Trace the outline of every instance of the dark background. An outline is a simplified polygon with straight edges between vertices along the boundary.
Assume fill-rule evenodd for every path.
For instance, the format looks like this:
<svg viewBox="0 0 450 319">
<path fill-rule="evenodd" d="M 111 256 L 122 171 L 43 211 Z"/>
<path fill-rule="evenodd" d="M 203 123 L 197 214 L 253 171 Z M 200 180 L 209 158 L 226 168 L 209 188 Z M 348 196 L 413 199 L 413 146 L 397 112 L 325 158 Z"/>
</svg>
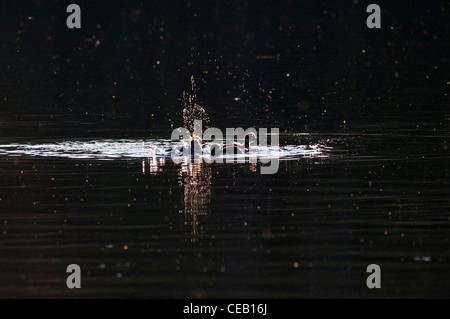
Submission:
<svg viewBox="0 0 450 319">
<path fill-rule="evenodd" d="M 450 119 L 449 20 L 449 1 L 374 1 L 382 7 L 382 30 L 369 30 L 366 25 L 368 1 L 75 1 L 82 9 L 82 30 L 69 30 L 66 26 L 68 1 L 0 1 L 0 143 L 39 144 L 46 150 L 57 142 L 112 138 L 121 146 L 120 138 L 169 138 L 173 128 L 182 125 L 181 93 L 190 88 L 190 76 L 196 77 L 199 101 L 209 114 L 213 127 L 280 127 L 282 144 L 299 146 L 321 143 L 331 148 L 324 158 L 307 157 L 281 162 L 277 175 L 261 176 L 257 167 L 246 164 L 178 166 L 163 159 L 152 173 L 150 159 L 102 161 L 74 158 L 87 144 L 73 154 L 62 146 L 60 151 L 73 158 L 29 156 L 15 152 L 15 148 L 0 148 L 0 297 L 245 298 L 387 298 L 448 297 L 450 288 L 450 205 L 448 140 Z M 77 262 L 83 269 L 83 289 L 76 291 L 66 289 L 66 266 Z M 377 262 L 382 268 L 382 290 L 366 289 L 366 266 Z"/>
<path fill-rule="evenodd" d="M 430 111 L 442 121 L 449 101 L 449 37 L 448 1 L 377 1 L 382 8 L 382 30 L 371 30 L 366 27 L 368 1 L 278 1 L 77 1 L 82 10 L 82 30 L 71 30 L 66 27 L 68 1 L 2 1 L 0 85 L 1 90 L 0 111 L 2 140 L 57 137 L 148 137 L 156 135 L 169 136 L 170 124 L 181 125 L 181 96 L 190 86 L 189 77 L 194 74 L 199 88 L 199 100 L 210 115 L 214 126 L 276 126 L 289 131 L 307 130 L 314 132 L 329 130 L 340 132 L 347 130 L 362 131 L 368 125 L 383 125 L 392 117 L 408 117 L 416 111 Z"/>
</svg>

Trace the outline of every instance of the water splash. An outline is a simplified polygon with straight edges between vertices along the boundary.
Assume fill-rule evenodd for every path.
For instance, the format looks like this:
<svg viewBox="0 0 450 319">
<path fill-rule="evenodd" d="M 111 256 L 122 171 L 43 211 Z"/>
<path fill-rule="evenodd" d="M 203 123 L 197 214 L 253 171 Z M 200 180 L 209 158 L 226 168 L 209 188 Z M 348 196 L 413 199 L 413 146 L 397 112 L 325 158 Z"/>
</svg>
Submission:
<svg viewBox="0 0 450 319">
<path fill-rule="evenodd" d="M 194 132 L 194 120 L 202 120 L 205 127 L 207 128 L 210 122 L 209 116 L 203 107 L 197 103 L 197 89 L 194 77 L 191 75 L 191 92 L 183 92 L 182 104 L 183 108 L 183 117 L 184 127 L 188 129 L 190 132 Z"/>
<path fill-rule="evenodd" d="M 107 139 L 107 140 L 73 141 L 52 142 L 37 144 L 14 144 L 0 145 L 0 155 L 11 157 L 27 156 L 34 157 L 52 157 L 56 158 L 104 160 L 130 159 L 147 159 L 151 171 L 158 171 L 158 167 L 171 156 L 173 142 L 169 140 L 133 140 L 127 139 L 117 140 Z M 254 146 L 252 155 L 260 159 L 269 159 L 276 158 L 280 160 L 294 160 L 300 158 L 309 158 L 326 157 L 331 148 L 321 144 L 313 145 L 290 145 L 279 147 L 263 146 Z M 184 126 L 192 132 L 196 131 L 194 121 L 202 119 L 204 128 L 208 128 L 210 121 L 209 115 L 197 101 L 197 88 L 194 77 L 191 75 L 191 92 L 184 92 L 182 101 Z M 234 157 L 241 162 L 247 158 L 249 154 L 225 154 L 224 158 Z M 207 150 L 209 145 L 203 145 L 206 154 L 212 154 Z M 210 155 L 203 155 L 201 157 L 210 157 Z M 144 172 L 146 164 L 144 160 Z M 155 159 L 164 159 L 158 161 Z"/>
<path fill-rule="evenodd" d="M 103 140 L 81 141 L 66 141 L 54 143 L 30 144 L 14 144 L 0 145 L 0 155 L 11 157 L 25 156 L 34 157 L 80 159 L 106 160 L 154 158 L 161 158 L 170 159 L 171 155 L 171 150 L 174 145 L 172 141 L 159 139 L 160 140 Z M 277 156 L 281 160 L 293 160 L 303 158 L 307 158 L 328 157 L 333 148 L 319 144 L 314 145 L 288 145 L 278 148 L 267 146 L 268 147 L 257 146 L 255 151 L 259 158 L 270 158 Z M 224 158 L 228 157 L 245 158 L 249 154 L 234 154 L 230 155 L 223 155 Z M 209 155 L 203 155 L 204 158 Z"/>
</svg>

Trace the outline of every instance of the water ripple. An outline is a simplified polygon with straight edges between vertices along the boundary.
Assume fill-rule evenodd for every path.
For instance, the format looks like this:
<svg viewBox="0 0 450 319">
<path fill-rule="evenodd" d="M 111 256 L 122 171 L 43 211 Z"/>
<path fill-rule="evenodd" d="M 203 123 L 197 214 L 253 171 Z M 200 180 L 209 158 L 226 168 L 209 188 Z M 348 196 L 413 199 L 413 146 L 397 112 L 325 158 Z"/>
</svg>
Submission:
<svg viewBox="0 0 450 319">
<path fill-rule="evenodd" d="M 14 144 L 0 145 L 0 155 L 4 155 L 14 157 L 20 156 L 43 157 L 49 157 L 75 159 L 88 159 L 103 160 L 126 159 L 135 159 L 153 157 L 170 157 L 172 148 L 174 144 L 169 140 L 102 140 L 80 141 L 68 141 L 38 144 Z M 256 147 L 256 152 L 259 157 L 272 157 L 277 156 L 282 160 L 291 160 L 300 158 L 323 157 L 328 157 L 327 153 L 333 149 L 324 145 L 317 144 L 315 145 L 289 145 L 278 148 L 270 147 Z M 247 155 L 244 154 L 240 155 L 232 155 L 238 157 Z"/>
</svg>

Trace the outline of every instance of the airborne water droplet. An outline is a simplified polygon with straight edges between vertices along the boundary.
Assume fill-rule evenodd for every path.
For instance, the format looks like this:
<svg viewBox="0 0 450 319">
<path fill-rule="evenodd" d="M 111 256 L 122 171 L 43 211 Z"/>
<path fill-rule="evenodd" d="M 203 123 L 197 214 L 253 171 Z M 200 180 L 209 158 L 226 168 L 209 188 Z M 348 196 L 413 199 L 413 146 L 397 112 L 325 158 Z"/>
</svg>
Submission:
<svg viewBox="0 0 450 319">
<path fill-rule="evenodd" d="M 184 127 L 188 129 L 190 132 L 194 132 L 194 122 L 197 120 L 203 120 L 203 127 L 208 127 L 210 121 L 209 116 L 203 107 L 197 103 L 197 89 L 194 76 L 191 76 L 191 92 L 183 92 L 182 107 L 183 105 L 183 117 Z"/>
</svg>

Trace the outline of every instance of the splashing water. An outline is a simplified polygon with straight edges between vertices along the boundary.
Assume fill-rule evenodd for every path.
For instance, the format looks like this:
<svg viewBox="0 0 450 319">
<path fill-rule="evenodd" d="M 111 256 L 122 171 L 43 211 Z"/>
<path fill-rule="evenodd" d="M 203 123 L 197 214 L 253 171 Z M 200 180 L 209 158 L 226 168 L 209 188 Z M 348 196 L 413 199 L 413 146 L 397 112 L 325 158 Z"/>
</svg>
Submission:
<svg viewBox="0 0 450 319">
<path fill-rule="evenodd" d="M 194 77 L 191 75 L 191 93 L 183 92 L 182 104 L 183 108 L 183 117 L 184 127 L 188 129 L 190 132 L 194 132 L 194 120 L 203 120 L 204 127 L 208 127 L 210 121 L 209 116 L 203 107 L 197 103 L 197 90 Z"/>
<path fill-rule="evenodd" d="M 38 144 L 26 143 L 0 145 L 0 155 L 11 157 L 27 156 L 36 157 L 47 157 L 77 159 L 109 160 L 126 159 L 153 159 L 153 163 L 158 158 L 164 160 L 171 156 L 171 152 L 174 145 L 172 141 L 160 139 L 158 140 L 109 140 L 74 141 L 52 142 Z M 282 161 L 285 160 L 293 160 L 301 158 L 307 158 L 328 157 L 328 153 L 333 149 L 322 144 L 316 144 L 314 145 L 289 145 L 278 148 L 268 146 L 264 147 L 260 146 L 255 146 L 253 155 L 257 155 L 258 159 L 270 159 L 275 157 Z M 183 97 L 182 101 L 184 126 L 193 133 L 194 129 L 194 120 L 203 120 L 204 129 L 209 127 L 210 119 L 204 108 L 197 103 L 197 89 L 194 77 L 191 75 L 191 92 L 183 92 Z M 222 157 L 234 157 L 238 159 L 246 159 L 248 154 L 226 154 Z M 206 151 L 209 146 L 205 145 L 203 147 Z M 208 154 L 201 157 L 208 157 Z"/>
<path fill-rule="evenodd" d="M 55 143 L 29 144 L 14 144 L 0 145 L 0 155 L 5 155 L 11 157 L 25 156 L 38 157 L 49 157 L 75 159 L 84 159 L 105 160 L 155 158 L 170 158 L 173 145 L 171 140 L 157 140 L 103 140 L 81 141 L 67 141 Z M 332 148 L 317 143 L 316 145 L 289 145 L 278 148 L 257 146 L 255 151 L 259 158 L 270 158 L 274 156 L 279 156 L 280 160 L 291 160 L 300 158 L 327 157 Z M 246 154 L 223 155 L 223 157 L 231 156 L 238 157 L 246 157 Z"/>
</svg>

